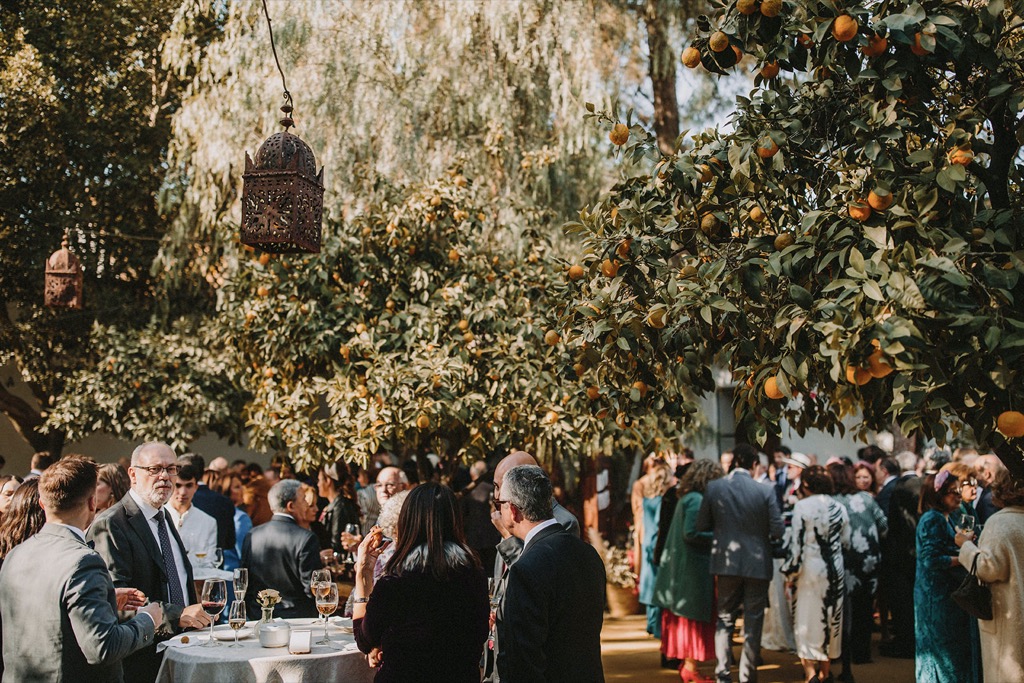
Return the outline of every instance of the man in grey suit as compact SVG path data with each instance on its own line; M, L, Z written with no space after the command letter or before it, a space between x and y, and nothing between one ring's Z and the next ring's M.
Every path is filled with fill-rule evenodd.
M209 625L210 619L197 601L191 565L185 548L169 515L163 510L172 493L178 468L176 455L167 444L149 441L137 447L132 455L129 470L130 490L120 501L99 515L88 531L88 536L103 559L115 587L131 587L139 590L162 607L163 619L157 624L156 641L165 640L187 628L201 629ZM127 657L123 663L127 681L143 683L155 680L163 658L151 641L150 645Z
M293 479L281 480L270 489L268 496L273 515L271 520L252 529L243 542L241 564L249 570L249 581L246 598L247 606L255 614L259 612L256 601L259 591L270 588L280 591L281 600L274 613L283 618L314 617L318 614L310 586L312 571L322 568L319 541L313 532L300 526L296 520L305 518L308 513L309 505L304 495L300 495L301 482Z
M524 548L523 540L515 536L503 523L501 510L496 510L491 513L492 522L503 538L496 546L497 553L493 575L497 580L494 590L494 599L500 602L507 586L509 568L517 561ZM533 455L521 450L512 452L500 461L494 470L492 495L494 499L501 499L501 488L505 475L510 469L523 465L539 466ZM580 527L577 518L551 497L553 517L566 531L578 538L580 537ZM497 634L492 632L492 652L486 663L484 680L490 683L498 683L501 674L494 665L498 656L499 646Z
M725 477L708 484L697 518L697 531L712 531L714 535L710 571L717 576L718 604L718 618L715 637L716 675L720 682L731 682L730 669L733 662L731 640L736 619L742 604L744 622L744 643L739 669L740 683L753 683L757 680L756 662L759 655L761 635L769 585L773 571L771 541L780 539L784 532L784 525L773 488L755 482L749 472L759 458L756 449L748 444L739 444L734 450L734 469Z
M4 681L48 681L102 683L124 681L121 659L133 652L154 642L155 625L162 620L162 610L157 602L139 608L134 618L119 624L114 587L101 557L85 543L84 532L95 516L96 463L72 456L60 460L42 473L39 479L40 500L47 519L41 531L10 551L0 572L0 608L3 636Z

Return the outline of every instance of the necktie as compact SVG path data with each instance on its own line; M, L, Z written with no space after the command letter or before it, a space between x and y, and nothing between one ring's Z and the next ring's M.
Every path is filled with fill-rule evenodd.
M185 601L182 591L181 583L176 566L165 521L165 511L161 509L154 517L158 524L158 537L165 570L168 580L168 592L169 602L184 607Z

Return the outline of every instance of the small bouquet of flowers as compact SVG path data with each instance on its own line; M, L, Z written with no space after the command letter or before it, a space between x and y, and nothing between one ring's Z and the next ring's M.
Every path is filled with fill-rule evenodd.
M272 589L264 589L257 594L257 603L263 608L272 608L281 601L281 597L279 591Z

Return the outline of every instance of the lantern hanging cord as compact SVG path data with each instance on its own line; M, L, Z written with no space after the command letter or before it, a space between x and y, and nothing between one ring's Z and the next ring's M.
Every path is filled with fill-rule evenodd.
M273 33L272 24L266 0L262 0L262 3L268 26L272 51L276 64L282 79L282 84L284 92L284 98L288 106L294 108L292 97L288 90L284 73L277 54Z

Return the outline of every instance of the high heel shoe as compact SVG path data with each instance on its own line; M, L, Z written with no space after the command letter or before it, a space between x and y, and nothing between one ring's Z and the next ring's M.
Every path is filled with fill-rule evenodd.
M684 683L715 683L714 679L701 675L699 671L686 669L685 667L681 666L679 672L681 679Z

